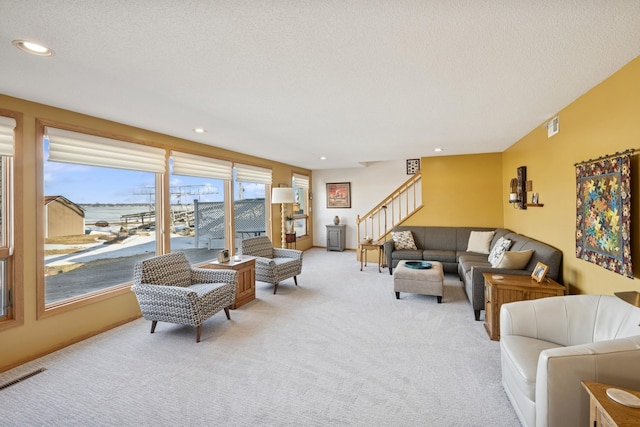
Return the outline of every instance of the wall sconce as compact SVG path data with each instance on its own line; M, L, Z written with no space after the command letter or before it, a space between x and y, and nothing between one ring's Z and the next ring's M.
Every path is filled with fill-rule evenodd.
M512 178L510 182L510 184L509 203L515 203L519 202L517 192L517 178Z
M512 178L510 182L509 203L514 203L514 208L521 209L527 209L527 207L543 207L544 204L539 203L539 194L535 191L532 196L531 203L528 203L528 192L533 192L533 184L531 180L527 180L526 166L522 166L517 169L517 178Z
M516 208L521 209L527 209L527 198L526 187L527 183L526 176L526 166L522 166L517 169L517 178L511 179L510 184L509 203L514 203Z

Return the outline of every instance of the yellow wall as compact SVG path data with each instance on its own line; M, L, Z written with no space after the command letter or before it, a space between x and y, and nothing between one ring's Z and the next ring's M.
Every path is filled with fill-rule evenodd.
M127 126L72 112L6 96L0 94L0 109L23 113L22 143L17 152L22 151L22 158L16 157L16 184L22 188L22 194L17 194L15 200L20 215L16 222L16 250L17 268L16 275L24 292L23 298L16 301L24 310L24 322L0 323L0 372L138 317L140 313L135 296L130 292L40 319L36 319L36 284L37 246L35 230L42 227L37 226L36 209L43 209L43 201L36 196L36 119L51 120L88 129L136 139L169 149L173 148L201 154L206 154L254 165L273 168L273 183L291 182L292 172L311 175L310 171L226 150L220 149ZM272 211L272 228L277 236L280 229L280 206L274 205ZM313 238L309 237L297 239L297 249L311 248ZM145 330L140 333L149 333Z
M422 202L424 207L414 215L405 221L402 225L465 226L492 227L503 227L503 206L502 193L503 181L501 152L488 154L423 157L421 161L422 187Z
M577 258L575 252L576 185L574 164L580 162L632 148L640 149L640 56L559 112L559 133L548 139L546 128L538 127L503 153L503 181L505 189L502 198L506 201L508 190L506 186L511 178L516 177L516 167L527 166L527 178L533 181L533 190L540 193L540 203L544 203L544 207L516 210L504 203L504 221L505 227L545 242L558 248L563 252L563 283L570 285L570 293L607 294L625 290L640 290L640 282L634 281ZM640 265L638 214L639 187L636 154L633 161L632 197L633 209L632 235L635 275L637 278Z

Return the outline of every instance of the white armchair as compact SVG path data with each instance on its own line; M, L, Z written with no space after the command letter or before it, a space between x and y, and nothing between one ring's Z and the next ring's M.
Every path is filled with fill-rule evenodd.
M640 309L613 296L595 295L573 295L510 303L502 306L500 320L502 375L503 386L523 426L538 427L586 426L589 422L589 400L581 385L582 380L594 381L634 389L640 389Z

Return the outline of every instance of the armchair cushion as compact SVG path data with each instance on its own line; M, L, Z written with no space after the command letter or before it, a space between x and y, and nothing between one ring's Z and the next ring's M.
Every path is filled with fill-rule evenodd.
M274 257L274 249L272 243L267 236L260 236L259 237L253 238L245 239L241 242L242 246L241 251L243 254L258 257L266 258L270 259Z

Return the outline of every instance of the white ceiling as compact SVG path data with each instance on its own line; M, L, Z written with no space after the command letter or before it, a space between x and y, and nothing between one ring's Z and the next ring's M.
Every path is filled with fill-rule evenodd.
M88 0L0 0L0 93L47 104L207 144L311 169L357 167L371 162L431 156L435 147L443 147L445 155L502 151L640 54L640 0L456 0L384 0L271 0ZM55 50L56 56L46 58L27 55L12 46L14 38L38 42ZM191 131L195 126L208 129L202 136Z

